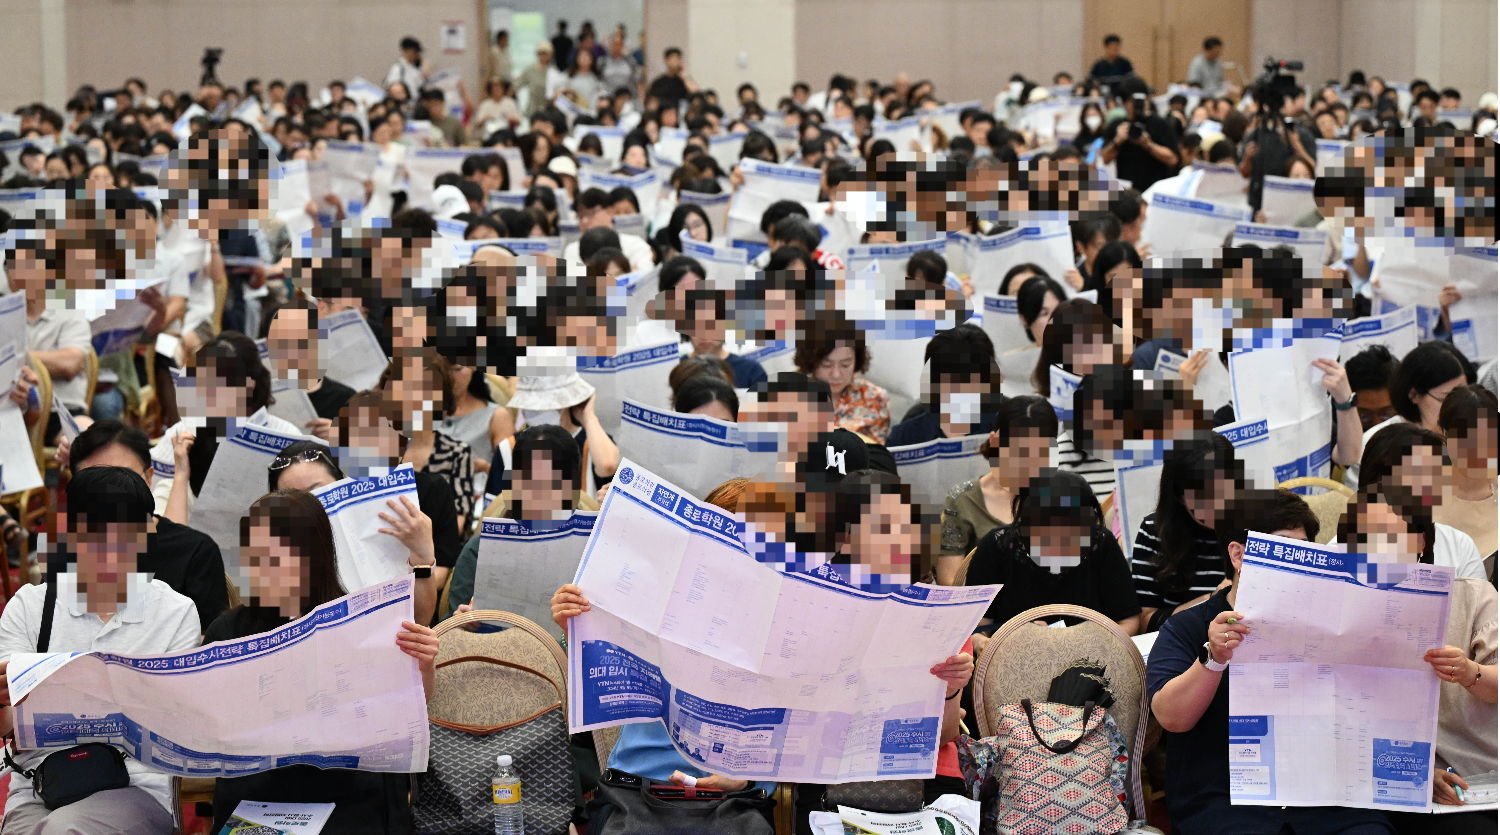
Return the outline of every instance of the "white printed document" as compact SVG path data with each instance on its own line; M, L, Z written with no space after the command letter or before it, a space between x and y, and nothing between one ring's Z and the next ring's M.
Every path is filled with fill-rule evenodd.
M990 469L989 460L978 452L989 437L987 433L955 438L941 438L921 444L893 447L889 450L894 458L901 481L911 486L912 498L923 505L929 512L940 513L949 492L954 486L985 475Z
M480 545L474 579L473 605L476 610L499 610L528 618L557 638L564 635L551 619L550 600L559 587L572 581L598 513L575 510L571 517L559 520L531 521L485 518L482 524Z
M1267 460L1274 483L1256 478L1256 487L1270 488L1283 481L1301 477L1328 477L1331 470L1333 411L1327 390L1320 384L1324 373L1312 365L1314 359L1335 359L1341 350L1344 323L1332 320L1277 320L1274 328L1256 329L1235 337L1236 351L1229 356L1230 381L1237 428L1265 421L1265 426L1250 433L1255 437L1269 433L1271 441L1260 454L1274 457Z
M625 459L600 513L575 578L593 608L569 622L569 723L574 732L638 722L664 721L679 752L706 771L740 779L830 783L863 780L933 777L946 687L928 669L958 651L989 605L1000 586L948 587L913 585L891 594L874 594L808 574L780 572L747 556L740 538L741 521L696 500Z
M375 388L389 361L362 314L356 310L344 310L327 317L328 335L320 342L320 355L327 363L326 375L345 384L357 391L363 391Z
M312 491L327 513L335 537L338 579L344 591L363 588L410 573L409 548L393 535L380 532L380 528L390 528L380 517L381 512L395 518L396 512L386 504L392 500L399 502L404 495L415 506L419 504L413 467L408 463L399 466L384 476L346 478Z
M281 451L295 442L307 440L323 443L321 439L297 433L286 433L264 426L240 421L238 426L230 424L228 437L221 437L212 463L190 512L190 525L208 535L219 545L226 566L233 572L239 565L240 521L247 513L250 504L267 492L265 476L269 466ZM158 461L158 478L163 474Z
M624 398L617 441L623 455L647 465L654 471L696 497L703 497L724 481L738 477L751 477L772 471L776 463L776 452L750 452L738 424L700 415L679 413Z
M418 662L397 648L395 636L413 616L412 579L405 577L342 597L275 631L171 654L131 657L99 652L13 655L6 673L15 707L16 744L19 749L64 748L91 741L118 745L140 762L174 776L235 777L298 764L383 772L421 772L427 768L429 737L425 699Z
M1234 805L1327 806L1426 811L1430 804L1440 681L1423 655L1444 644L1454 572L1448 567L1417 564L1368 563L1361 555L1343 553L1340 548L1252 533L1247 544L1236 604L1252 631L1237 649L1230 670L1229 762L1231 799Z

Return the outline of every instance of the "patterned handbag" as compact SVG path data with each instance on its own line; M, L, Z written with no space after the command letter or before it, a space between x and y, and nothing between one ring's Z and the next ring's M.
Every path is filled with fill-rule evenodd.
M1124 805L1124 778L1129 759L1120 733L1108 711L1090 701L1082 707L1046 702L1034 704L1027 698L1003 708L997 718L997 735L978 741L962 735L957 742L960 764L973 796L981 802L981 835L1050 835L1060 831L1075 835L1112 835L1126 828L1129 821Z
M829 785L823 795L822 804L825 811L836 811L839 805L879 813L907 813L919 811L924 806L924 790L922 780L884 780L845 783Z
M567 835L575 807L575 776L569 742L563 691L556 681L533 667L484 655L464 655L440 661L429 720L431 737L427 772L417 775L412 807L414 830L419 835L489 835L494 832L491 784L498 755L509 754L522 781L522 802L525 835ZM431 714L441 714L440 701L498 702L525 715L504 724L481 724L431 718ZM516 616L495 612L473 612L450 619L459 623L505 621L521 629L508 631L518 635L522 631L557 645L535 625Z

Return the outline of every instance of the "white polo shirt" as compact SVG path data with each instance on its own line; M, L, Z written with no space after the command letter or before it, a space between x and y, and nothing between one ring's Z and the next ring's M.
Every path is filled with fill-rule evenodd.
M192 649L200 645L200 623L194 602L160 580L149 580L145 574L130 575L126 604L106 623L83 608L78 598L76 575L58 575L58 593L48 652L79 652L98 651L129 655L153 655ZM8 662L14 654L35 652L42 622L46 585L23 585L0 613L0 662ZM129 757L126 762L132 785L147 791L170 812L170 777ZM33 794L31 780L12 772L6 810L43 802ZM39 753L22 753L15 758L22 767L32 769L45 757Z

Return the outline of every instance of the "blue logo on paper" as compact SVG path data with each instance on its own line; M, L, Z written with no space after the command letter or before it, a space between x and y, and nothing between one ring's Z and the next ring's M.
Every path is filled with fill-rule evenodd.
M618 473L618 478L622 485L630 485L634 478L633 468L627 467Z

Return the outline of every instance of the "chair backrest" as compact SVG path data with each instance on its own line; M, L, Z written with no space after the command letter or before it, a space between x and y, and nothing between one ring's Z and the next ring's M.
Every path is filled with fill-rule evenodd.
M1321 544L1331 543L1336 536L1338 524L1348 504L1355 494L1354 490L1339 482L1319 477L1301 477L1282 482L1277 487L1290 490L1297 488L1323 488L1323 492L1310 495L1301 495L1319 521L1320 529L1315 541Z
M506 664L454 664L439 671L428 706L429 715L434 719L471 726L503 726L522 721L556 705L561 698L566 716L566 655L559 643L532 621L510 613L488 610L478 610L454 616L440 623L434 630L441 640L437 660L438 665L457 659L479 657L493 659ZM512 627L498 632L471 632L459 627L486 622L500 622ZM539 681L535 676L506 665L514 665L542 675L547 681Z
M228 608L231 609L237 608L242 602L238 585L230 575L226 572L225 579L227 590Z
M966 585L966 576L978 547L970 550L964 558L956 572L953 585L956 586L962 586Z
M1098 612L1073 605L1052 605L1032 608L1014 617L996 631L977 662L972 689L979 736L991 736L996 732L999 709L1022 700L1045 701L1052 680L1080 658L1103 664L1115 700L1110 711L1131 754L1127 790L1132 805L1126 809L1133 819L1145 819L1145 803L1142 794L1140 768L1146 745L1149 719L1145 681L1145 662L1131 639L1112 621ZM1060 617L1081 618L1084 622L1064 629L1037 625L1034 621Z
M215 334L222 330L222 320L228 292L229 284L228 279L214 282L214 308L211 320Z
M29 430L30 437L39 471L45 471L45 456L44 451L46 429L53 411L53 387L50 374L43 363L32 353L28 352L28 365L36 374L39 381L36 388L40 403L40 414L38 420Z
M86 361L87 384L86 391L85 404L91 407L97 384L100 369L99 358L92 344L89 345Z

